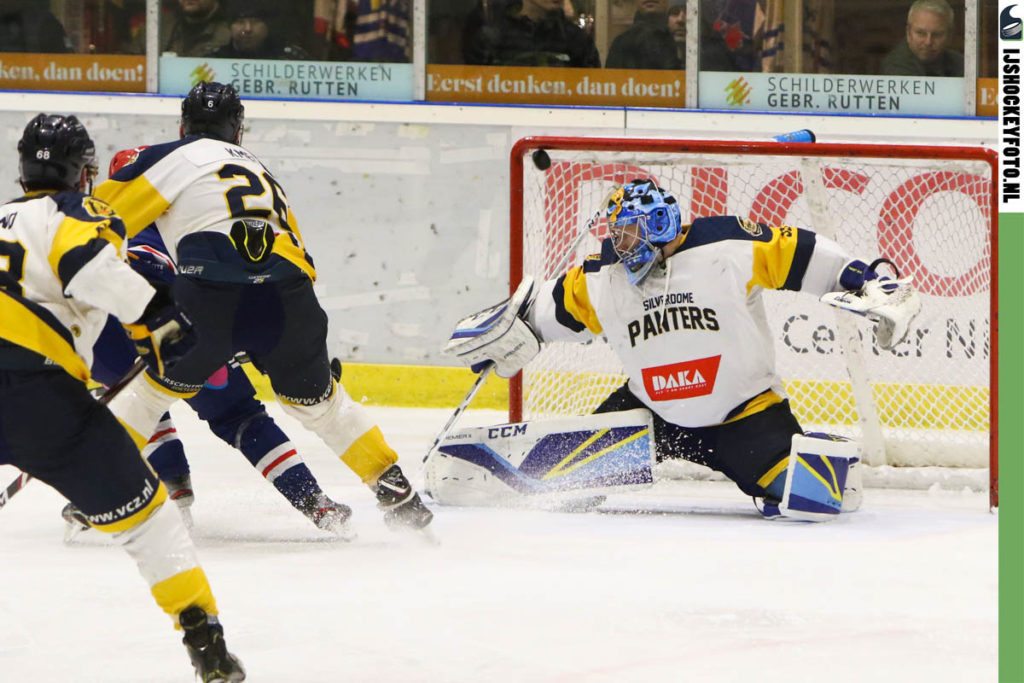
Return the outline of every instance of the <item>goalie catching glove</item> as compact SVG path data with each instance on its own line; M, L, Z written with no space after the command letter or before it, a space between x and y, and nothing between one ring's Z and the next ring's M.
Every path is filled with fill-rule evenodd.
M164 376L166 369L186 354L195 345L195 334L190 323L184 315L174 304L165 288L158 288L142 315L136 322L124 324L125 330L135 346L137 353L157 375Z
M848 291L827 293L821 297L821 301L868 318L876 323L876 337L880 348L891 350L906 337L910 324L921 310L920 297L911 285L911 277L900 278L895 266L887 259L879 258L868 265L857 259L846 265L838 281ZM881 275L874 270L881 263L888 263L895 271L895 278Z
M528 275L522 281L511 298L460 320L442 352L454 356L466 365L473 367L474 371L479 371L488 363L493 362L497 375L509 379L522 369L540 350L540 343L534 331L524 319L532 301L533 280Z

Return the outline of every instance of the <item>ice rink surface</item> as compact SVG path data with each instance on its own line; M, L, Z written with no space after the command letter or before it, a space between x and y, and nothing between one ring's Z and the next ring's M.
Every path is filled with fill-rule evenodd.
M605 511L585 514L434 507L437 547L386 529L369 490L313 436L270 406L330 495L353 506L359 539L347 545L323 534L298 513L234 451L213 437L182 403L173 410L191 458L196 493L194 538L218 600L228 640L255 682L492 683L772 682L996 681L997 675L997 516L988 512L986 493L868 490L862 511L823 525L762 521L749 500L729 483L669 481L644 492L610 498ZM184 683L193 679L185 650L127 555L90 530L69 546L62 543L61 496L34 481L0 511L0 682ZM421 484L421 457L450 410L370 408L414 483ZM467 411L460 426L504 421L501 412ZM0 486L14 478L15 470L2 466ZM632 513L639 505L657 513Z

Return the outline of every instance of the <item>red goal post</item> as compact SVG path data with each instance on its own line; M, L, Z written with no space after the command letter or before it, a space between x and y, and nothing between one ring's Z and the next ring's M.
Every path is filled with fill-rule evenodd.
M565 137L527 137L512 146L510 174L510 292L527 273L539 280L550 278L598 250L607 228L599 210L610 188L637 177L653 178L678 198L685 223L707 215L740 215L758 222L806 227L835 240L859 257L887 256L914 281L924 305L906 340L890 352L877 347L870 324L799 293L765 292L765 300L778 368L797 417L805 428L848 435L861 441L868 466L987 468L991 505L998 503L997 411L997 154L982 147ZM625 378L614 354L599 340L591 344L546 344L540 355L510 382L510 421L590 412Z

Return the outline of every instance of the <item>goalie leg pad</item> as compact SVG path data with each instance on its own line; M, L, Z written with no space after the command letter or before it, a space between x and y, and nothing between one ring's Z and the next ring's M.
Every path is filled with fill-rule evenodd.
M592 496L594 490L604 492L647 485L653 481L652 468L654 453L649 410L633 410L557 420L547 420L462 429L449 435L427 461L425 468L426 490L433 499L442 504L511 506L547 502L566 497Z
M777 508L767 503L763 514L768 518L780 517L809 521L826 521L834 518L841 512L850 464L859 462L859 445L855 442L822 434L817 436L794 435L786 469L784 490Z

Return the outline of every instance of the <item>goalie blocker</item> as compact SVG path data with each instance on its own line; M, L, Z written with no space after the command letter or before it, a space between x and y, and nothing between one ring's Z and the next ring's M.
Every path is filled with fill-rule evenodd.
M524 320L532 302L533 279L527 276L520 283L512 297L495 305L460 320L442 352L454 356L461 362L477 371L490 362L494 362L496 375L509 379L522 369L540 350L540 343L535 333Z

